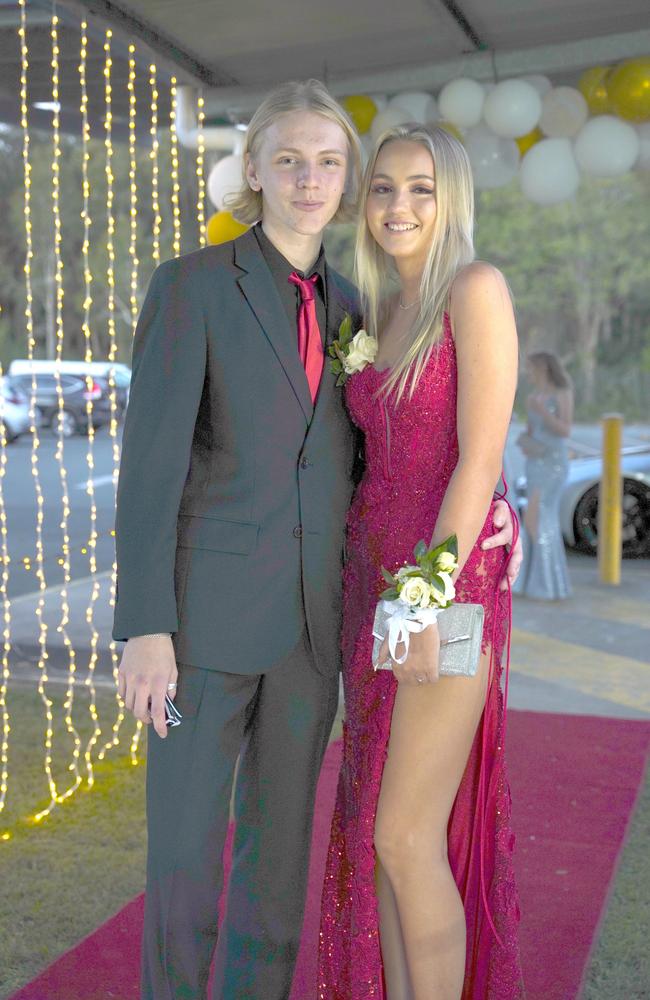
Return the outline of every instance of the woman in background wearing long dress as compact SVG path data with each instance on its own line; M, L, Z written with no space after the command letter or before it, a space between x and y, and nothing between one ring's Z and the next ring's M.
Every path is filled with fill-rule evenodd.
M512 592L537 599L560 600L571 594L566 557L560 523L560 498L568 473L567 439L570 433L573 419L573 393L571 380L558 357L553 352L537 352L528 355L526 369L527 380L533 389L527 400L528 426L517 442L526 456L527 504L522 535L525 556L521 572Z
M482 547L488 536L516 383L517 339L510 294L501 272L487 263L474 261L472 172L463 145L441 129L406 124L386 132L369 161L364 183L356 263L367 331L380 340L376 361L350 377L344 389L351 417L365 434L365 470L348 515L347 558L344 574L343 669L346 708L342 761L322 899L318 1000L519 1000L523 995L517 943L518 905L513 872L509 790L504 759L504 700L501 688L502 654L509 623L509 592L498 589L504 570L504 554ZM456 601L482 604L485 610L484 643L475 677L438 677L439 633L435 623L412 637L406 662L375 673L372 664L372 627L377 601L385 586L380 567L393 571L412 559L419 539L439 543L454 532L459 541ZM399 292L384 298L391 274L399 280Z

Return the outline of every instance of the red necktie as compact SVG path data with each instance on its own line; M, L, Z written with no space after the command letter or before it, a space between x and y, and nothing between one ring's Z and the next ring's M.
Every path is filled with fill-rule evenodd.
M316 400L324 362L324 356L321 335L318 324L314 297L315 293L315 283L319 277L316 273L304 280L294 271L287 279L299 288L301 296L301 302L298 313L297 321L299 354L307 376L312 402Z

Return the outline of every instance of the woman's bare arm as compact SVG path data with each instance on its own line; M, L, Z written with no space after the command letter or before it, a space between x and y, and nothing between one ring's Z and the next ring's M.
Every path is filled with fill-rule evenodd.
M503 454L516 389L518 354L516 329L511 299L505 280L497 269L483 262L474 262L462 270L452 285L450 316L455 339L458 368L457 426L459 449L459 461L450 481L436 524L433 540L438 543L452 533L457 534L459 545L459 571L464 564L476 541L485 521L501 471Z

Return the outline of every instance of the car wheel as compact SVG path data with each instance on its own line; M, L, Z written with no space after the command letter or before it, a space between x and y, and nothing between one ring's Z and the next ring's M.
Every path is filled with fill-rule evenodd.
M598 514L598 497L599 489L597 485L590 488L577 503L574 514L574 535L576 548L595 555L597 550Z
M624 480L623 488L622 515L622 553L624 557L635 557L650 553L650 489L646 484L633 480ZM597 485L590 488L578 502L574 515L574 532L577 549L593 554L597 554L598 528L598 501L599 489Z
M625 480L623 498L623 522L622 529L623 555L633 557L650 554L650 488L647 484L634 480Z
M68 410L64 410L53 415L51 425L52 430L58 436L60 432L64 438L68 438L74 435L78 429L77 421L73 413Z

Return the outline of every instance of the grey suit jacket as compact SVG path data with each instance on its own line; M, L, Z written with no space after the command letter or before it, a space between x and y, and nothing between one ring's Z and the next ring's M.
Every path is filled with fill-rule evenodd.
M341 571L345 518L351 495L356 443L343 398L326 361L315 408L295 340L274 282L252 232L235 241L165 262L155 271L139 319L134 342L132 383L124 428L116 513L117 593L112 638L119 640L144 633L171 632L178 662L235 673L258 673L270 668L293 648L306 622L319 671L337 671L340 661ZM360 326L358 299L354 287L327 267L327 342L332 342L347 311Z

